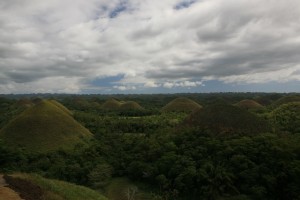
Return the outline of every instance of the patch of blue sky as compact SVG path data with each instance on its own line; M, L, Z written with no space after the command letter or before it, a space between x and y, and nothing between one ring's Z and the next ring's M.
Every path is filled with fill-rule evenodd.
M183 1L179 3L174 6L174 9L178 10L190 7L190 6L196 2L196 0L187 0Z
M198 92L277 92L281 93L290 92L300 92L300 87L299 89L300 81L296 81L282 82L283 83L278 82L256 83L247 83L243 84L233 83L225 83L220 81L214 80L210 80L212 81L206 81L204 82L205 86L201 87L198 87L197 93Z
M109 17L112 18L113 18L117 17L120 13L125 11L127 8L127 3L129 3L125 0L121 1L120 1L118 5L109 13Z
M90 82L88 83L92 86L99 87L110 87L114 85L115 85L115 83L123 79L124 77L123 73L122 75L112 76L105 77L101 78L97 78L93 80Z

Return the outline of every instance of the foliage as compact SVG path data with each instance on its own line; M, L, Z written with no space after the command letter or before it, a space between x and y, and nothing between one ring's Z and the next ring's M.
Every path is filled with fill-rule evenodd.
M281 131L283 131L293 133L300 133L300 102L293 102L295 103L290 103L284 104L275 109L272 113L272 119L275 126L276 127Z
M34 174L15 174L12 176L19 178L30 181L31 182L41 187L45 194L44 199L47 200L81 200L85 199L94 200L106 200L106 198L97 192L82 186L80 186L57 180L50 179L46 179L38 175Z

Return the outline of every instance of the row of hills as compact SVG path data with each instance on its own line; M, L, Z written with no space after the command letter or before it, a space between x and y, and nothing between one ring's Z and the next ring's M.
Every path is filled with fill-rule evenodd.
M0 138L11 146L24 148L30 151L39 152L51 151L59 149L71 149L78 144L83 144L93 138L93 134L79 122L75 120L71 111L56 100L36 99L32 100L26 99L22 99L13 104L23 107L24 110L12 118L8 123L4 125L0 131ZM264 118L252 112L263 108L263 106L254 100L243 100L233 105L223 104L219 104L203 106L188 98L184 97L180 97L173 100L164 106L161 110L163 112L184 112L189 113L185 119L177 128L182 129L187 129L194 128L206 130L220 134L238 133L241 134L256 134L271 131L270 126L268 121ZM112 98L104 102L101 107L105 110L131 109L144 110L139 104L133 101L123 102ZM272 104L272 106L280 107L282 105L292 102L300 102L300 97L283 97ZM295 103L293 107L299 107L299 103Z

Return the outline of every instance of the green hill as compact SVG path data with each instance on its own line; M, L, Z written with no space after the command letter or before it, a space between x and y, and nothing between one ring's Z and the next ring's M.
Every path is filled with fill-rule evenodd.
M272 104L273 107L277 107L281 105L293 102L300 102L300 96L298 95L294 95L290 96L286 96L282 97L276 101Z
M263 108L263 106L255 101L254 100L246 99L244 100L243 100L235 104L235 106L248 110L253 109L259 109Z
M32 174L14 174L9 176L5 176L6 180L14 190L21 194L22 198L30 200L107 200L107 198L95 191L86 187L77 185L62 181L44 178L38 175Z
M49 100L49 102L50 102L62 110L67 114L72 115L73 113L63 105L55 100Z
M265 120L261 119L255 115L243 109L230 105L219 105L214 105L206 107L195 112L190 115L184 122L184 126L194 127L198 128L202 130L207 130L215 134L226 134L230 133L247 134L255 134L269 131L269 125Z
M18 146L25 147L27 150L37 152L42 152L60 149L69 149L78 143L83 143L83 138L91 138L92 134L72 117L67 109L62 109L58 104L48 100L43 100L35 105L27 109L12 120L0 130L0 139L2 139L11 146Z
M191 112L202 108L203 107L194 101L190 99L184 97L180 97L178 98L177 98L168 103L167 105L162 108L162 112Z
M121 104L122 103L118 101L113 98L110 99L109 99L103 104L102 104L101 108L105 110L118 110L120 108Z
M144 108L140 106L137 102L132 101L128 101L123 103L122 103L120 107L121 110L143 110Z

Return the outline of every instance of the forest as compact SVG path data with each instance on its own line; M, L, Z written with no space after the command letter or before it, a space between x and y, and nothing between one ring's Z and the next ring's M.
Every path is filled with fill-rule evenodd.
M116 200L196 200L200 199L213 200L221 200L232 199L236 200L267 199L300 199L300 95L295 93L193 93L189 94L105 95L32 94L28 95L0 95L0 174L26 173L33 176L59 180L87 187L109 199Z

